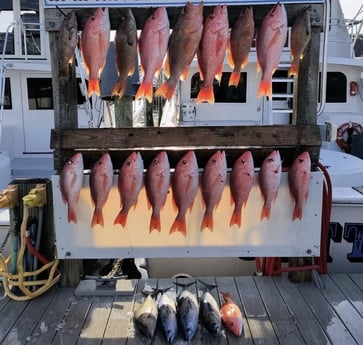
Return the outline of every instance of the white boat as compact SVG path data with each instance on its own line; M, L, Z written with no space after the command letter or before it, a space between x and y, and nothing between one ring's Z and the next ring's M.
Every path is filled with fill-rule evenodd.
M37 178L50 177L53 173L53 155L50 146L50 132L54 125L52 79L48 35L45 29L44 12L44 0L5 0L0 3L0 48L2 52L0 70L0 165L1 171L0 188L4 188L14 178ZM351 188L363 185L363 146L358 139L349 147L355 155L344 153L336 140L339 134L340 146L350 145L349 128L353 128L357 135L363 127L363 52L360 34L363 21L363 5L354 18L344 18L339 2L326 0L323 4L327 14L324 25L326 29L321 35L320 69L321 73L318 108L318 123L321 128L322 140L321 163L327 167L333 182L333 221L344 223L353 221L351 214L346 221L339 211L353 205L357 208L354 222L363 224L362 208L363 198L359 192ZM195 104L197 80L197 65L193 64L187 80L181 83L172 102L168 103L160 117L162 125L185 126L212 125L266 125L291 123L293 111L293 79L286 76L291 60L288 40L281 56L281 63L273 78L273 96L270 101L266 97L256 98L259 78L256 74L256 48L251 48L248 65L242 72L247 84L238 89L239 95L228 95L225 91L215 104ZM112 100L93 98L93 109L79 91L78 120L79 127L100 126L113 126L112 110L109 117L101 109L112 109ZM347 267L345 255L352 251L351 236L342 236L333 251L340 256L330 266L332 271L361 270L361 264L350 263ZM144 125L144 100L134 103L134 121L140 126ZM231 70L226 62L221 87L225 87ZM358 250L356 261L363 262L363 252ZM83 69L77 69L79 80L82 85ZM192 267L188 267L188 273L193 274ZM338 260L340 266L334 266Z

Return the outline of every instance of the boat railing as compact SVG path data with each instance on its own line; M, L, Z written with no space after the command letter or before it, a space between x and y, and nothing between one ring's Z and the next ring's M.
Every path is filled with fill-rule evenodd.
M363 26L363 6L362 4L360 8L357 12L355 16L351 19L346 19L345 21L349 35L351 43L351 48L352 56L355 56L354 52L354 48L358 39L361 37L361 34Z

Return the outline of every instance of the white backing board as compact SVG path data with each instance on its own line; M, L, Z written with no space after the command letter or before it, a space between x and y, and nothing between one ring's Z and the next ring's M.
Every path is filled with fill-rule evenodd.
M278 196L272 207L270 219L259 220L263 201L257 181L257 175L246 206L242 210L242 224L240 229L236 226L229 227L230 218L233 210L228 181L223 192L222 200L214 212L214 232L208 229L200 230L204 209L200 188L195 200L192 211L187 213L187 237L178 232L169 235L169 230L177 213L172 204L172 193L170 188L166 203L161 213L161 232L153 231L149 234L149 223L151 214L146 197L145 188L141 190L136 207L130 210L125 228L112 224L120 209L120 199L117 187L117 175L114 175L114 184L103 210L105 224L103 228L98 225L91 229L93 210L89 187L89 175L85 175L84 182L77 208L77 224L67 222L67 206L62 201L59 185L59 175L52 176L54 217L58 255L60 259L71 258L167 257L283 257L320 255L320 241L323 179L322 172L311 172L308 200L304 206L302 220L291 221L294 204L288 189L287 173L283 173Z

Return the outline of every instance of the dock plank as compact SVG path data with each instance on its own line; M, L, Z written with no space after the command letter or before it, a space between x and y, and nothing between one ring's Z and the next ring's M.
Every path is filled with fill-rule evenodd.
M299 283L298 288L300 292L303 296L312 312L318 321L320 325L327 335L330 340L334 344L345 344L343 345L357 344L340 318L336 313L332 307L327 301L320 290L316 286L311 283Z
M363 274L349 274L350 277L360 289L362 292L363 290Z
M254 278L251 276L240 276L235 278L239 293L243 306L248 325L255 344L264 345L278 345L279 343L275 332L259 293Z
M297 283L291 283L286 276L281 276L279 277L274 277L273 279L283 300L290 312L294 321L300 332L306 344L312 345L331 344L327 336L324 332L300 293L297 286Z

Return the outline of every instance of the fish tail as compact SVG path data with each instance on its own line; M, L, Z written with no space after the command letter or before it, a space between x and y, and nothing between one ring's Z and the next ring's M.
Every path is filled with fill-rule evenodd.
M230 76L230 77L229 81L228 86L233 86L237 87L240 79L240 72L238 71L233 71Z
M213 216L209 214L205 214L202 221L201 228L202 232L205 228L209 228L213 233Z
M299 205L297 204L294 209L293 213L292 218L293 221L297 219L302 219L302 209L301 205Z
M118 79L115 83L111 93L112 96L117 96L121 98L123 97L125 92L126 86L126 82L122 80Z
M123 227L125 227L127 219L127 213L125 213L121 211L120 211L118 215L116 217L114 221L114 225L119 224Z
M262 220L264 218L270 219L271 208L269 207L267 207L264 205L261 212L260 220Z
M235 211L234 211L231 217L230 223L230 227L234 226L232 225L237 225L239 228L241 225L241 212Z
M261 79L258 90L258 98L259 98L264 95L268 96L270 100L272 97L272 84L271 80L272 79L268 80Z
M68 208L68 223L73 222L76 224L77 224L77 216L75 210L72 208Z
M289 77L294 76L296 76L298 73L299 64L293 61L291 64L291 65L288 71L288 75Z
M92 94L97 94L95 95L100 96L100 88L99 81L97 79L93 80L90 79L88 85L88 97L91 97Z
M104 227L104 221L102 212L95 211L93 215L93 217L91 223L91 228L98 224L99 225L102 227Z
M171 234L178 231L181 232L186 238L186 226L185 219L182 219L176 218L172 225L170 229L169 234Z
M149 232L150 234L153 230L157 230L159 233L161 230L161 226L160 217L158 217L152 216L150 222L149 228Z
M176 84L169 79L165 82L156 90L155 95L156 96L161 96L169 100L171 99L174 93L176 86Z
M213 104L214 104L215 99L214 98L213 86L209 86L207 87L202 87L199 92L196 100L196 104L198 104L202 102L207 102Z
M139 87L135 96L135 100L136 100L140 99L144 97L149 101L147 102L152 103L153 92L153 88L152 83L150 83L142 82Z

